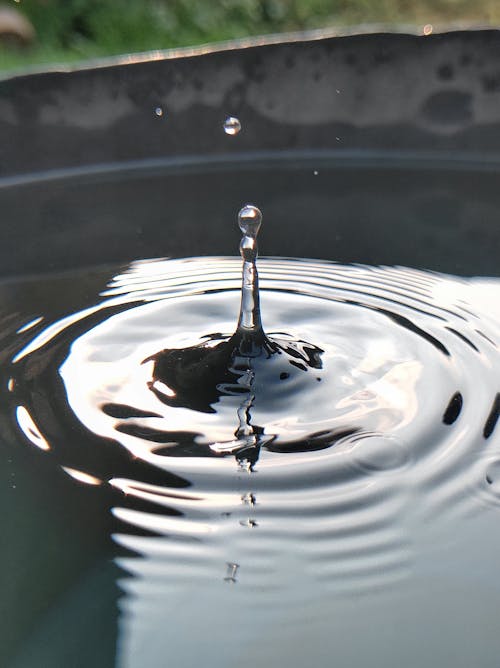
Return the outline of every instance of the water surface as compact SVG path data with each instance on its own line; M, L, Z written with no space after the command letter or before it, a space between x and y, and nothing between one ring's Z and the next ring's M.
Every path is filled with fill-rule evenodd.
M44 220L48 236L36 255L32 236L26 235L25 264L44 274L5 279L0 286L2 345L0 360L2 447L3 552L3 663L15 667L82 665L132 667L213 665L362 666L497 667L500 538L497 529L500 508L499 372L500 292L491 215L496 203L495 179L445 171L433 176L410 169L342 171L335 165L306 162L287 172L245 167L247 197L269 199L261 246L266 251L320 259L261 258L259 264L264 332L287 351L222 367L219 356L206 374L198 357L183 385L171 386L176 351L222 350L236 329L241 279L233 212L222 225L221 192L240 197L230 171L216 170L203 178L212 185L183 214L192 227L173 226L178 183L195 189L202 178L193 173L156 175L136 181L104 180L16 185L20 230L32 231ZM59 253L49 245L65 224L66 240L78 241L81 230L71 227L68 211L85 191L95 195L75 214L105 237L123 214L123 235L114 251L96 247L96 255L117 261L89 269L89 249ZM484 235L465 208L473 188L481 188ZM303 197L316 204L302 211L291 192L308 178ZM173 257L142 260L154 244ZM237 433L243 426L254 438L245 450ZM142 196L143 218L131 209L132 196Z

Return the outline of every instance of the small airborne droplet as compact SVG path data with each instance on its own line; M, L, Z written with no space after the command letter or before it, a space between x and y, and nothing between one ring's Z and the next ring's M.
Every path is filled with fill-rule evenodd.
M155 110L155 115L158 117L162 117L164 113L162 107L158 106Z
M225 133L231 136L237 135L241 129L241 123L239 119L235 117L229 116L224 122L223 126Z

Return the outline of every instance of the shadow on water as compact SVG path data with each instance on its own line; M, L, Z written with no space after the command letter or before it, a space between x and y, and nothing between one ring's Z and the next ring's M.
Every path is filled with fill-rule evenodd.
M114 665L118 590L116 580L118 571L112 560L116 550L111 540L111 494L103 488L98 490L75 484L50 458L20 440L18 431L13 426L15 418L3 399L0 418L2 459L0 493L0 505L9 512L3 512L0 524L3 538L0 553L0 570L2 574L0 665L17 667L34 666L95 665L103 668ZM57 315L59 307L64 311L75 298L75 294L57 295L51 291L50 281L37 292L33 283L0 287L2 316L2 369L0 373L2 392L8 383L8 361L14 351L9 344L9 336L38 309L42 292L48 309ZM95 276L87 275L84 288L94 291L101 284ZM77 656L81 658L81 663L72 663ZM97 638L95 643L88 642L90 637Z
M0 610L2 621L0 652L0 665L17 667L34 666L95 665L103 668L114 665L118 590L116 582L118 570L111 561L115 551L110 538L110 494L76 485L45 457L20 446L17 436L13 435L8 422L2 414L1 426L3 435L0 504L9 512L3 512L0 525L3 538L0 559L2 586ZM7 434L12 434L12 440L7 445ZM71 663L77 655L81 663Z

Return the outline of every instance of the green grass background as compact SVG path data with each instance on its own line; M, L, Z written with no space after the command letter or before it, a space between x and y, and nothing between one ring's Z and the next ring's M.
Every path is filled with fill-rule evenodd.
M327 27L331 28L373 23L383 24L444 25L500 25L500 0L18 0L0 2L0 7L11 7L24 14L34 26L37 36L35 44L27 48L0 46L0 70L56 62L70 62L118 54L199 44L261 34Z

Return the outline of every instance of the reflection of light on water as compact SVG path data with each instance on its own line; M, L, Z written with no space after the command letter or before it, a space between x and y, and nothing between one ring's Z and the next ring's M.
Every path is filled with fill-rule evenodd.
M43 450L50 450L50 446L37 427L28 411L24 406L18 406L16 410L16 416L18 424L25 436L37 447Z
M43 346L47 344L59 334L65 331L72 324L96 312L100 309L100 306L96 306L71 315L62 319L45 329L13 358L13 364L21 360L26 356L38 350Z
M69 475L74 479L85 484L94 485L98 485L103 484L101 480L95 477L81 471L68 467L63 466L62 469Z
M470 308L473 317L481 321L493 318L500 323L500 302L498 298L499 288L499 280L494 278L450 279L445 276L436 281L432 288L432 298L444 307L457 309L458 311Z
M127 524L152 531L167 535L174 534L177 536L189 536L194 537L211 533L215 530L213 526L203 524L197 521L191 521L176 517L169 517L162 515L158 515L122 508L113 508L113 514Z
M349 414L352 418L363 419L363 415L372 408L371 404L375 403L381 415L378 425L379 430L386 431L391 429L391 415L396 409L404 417L401 422L401 426L408 424L414 419L418 408L418 397L417 384L422 374L422 363L418 361L409 361L396 364L385 374L381 374L379 379L371 383L367 382L365 389L359 390L339 402L337 406L340 410L350 408ZM379 370L371 359L370 366L372 371ZM363 367L366 360L363 360L360 371L364 371ZM382 417L385 411L387 418ZM379 358L376 362L383 362ZM359 370L353 370L354 373Z
M18 329L16 333L19 334L28 331L34 327L38 324L43 321L43 317L37 317Z
M311 341L321 349L321 364L291 373L278 364L241 370L240 396L218 396L206 413L179 404L180 394L164 375L155 377L157 395L151 389L158 352L198 345L214 332L205 349L212 353L232 329L239 296L240 262L218 257L137 263L113 280L100 305L48 326L17 356L10 387L20 428L37 447L46 448L66 472L83 482L107 480L114 491L113 516L120 522L113 538L134 555L118 559L123 572L120 629L120 668L156 668L159 656L179 668L209 661L219 666L305 665L321 646L327 666L334 656L341 667L370 663L370 657L347 652L346 637L361 637L378 647L391 614L396 632L385 665L393 664L401 634L430 622L434 609L422 593L431 581L441 616L453 615L457 597L445 583L451 564L468 577L462 542L471 538L485 548L474 563L494 579L500 554L500 538L491 531L493 514L500 507L497 410L500 370L498 351L498 280L462 279L408 269L349 266L307 261L262 260L260 271L266 332L288 331L295 340ZM94 439L86 461L95 478L74 460L73 441L65 433L53 444L37 399L47 391L39 362L46 350L60 356L52 381L69 420L91 432ZM127 458L123 471L100 473L100 446ZM419 648L396 665L423 666ZM259 455L233 461L244 444ZM224 379L220 387L238 389L236 381ZM447 544L436 556L433 546ZM463 585L473 600L470 583Z

